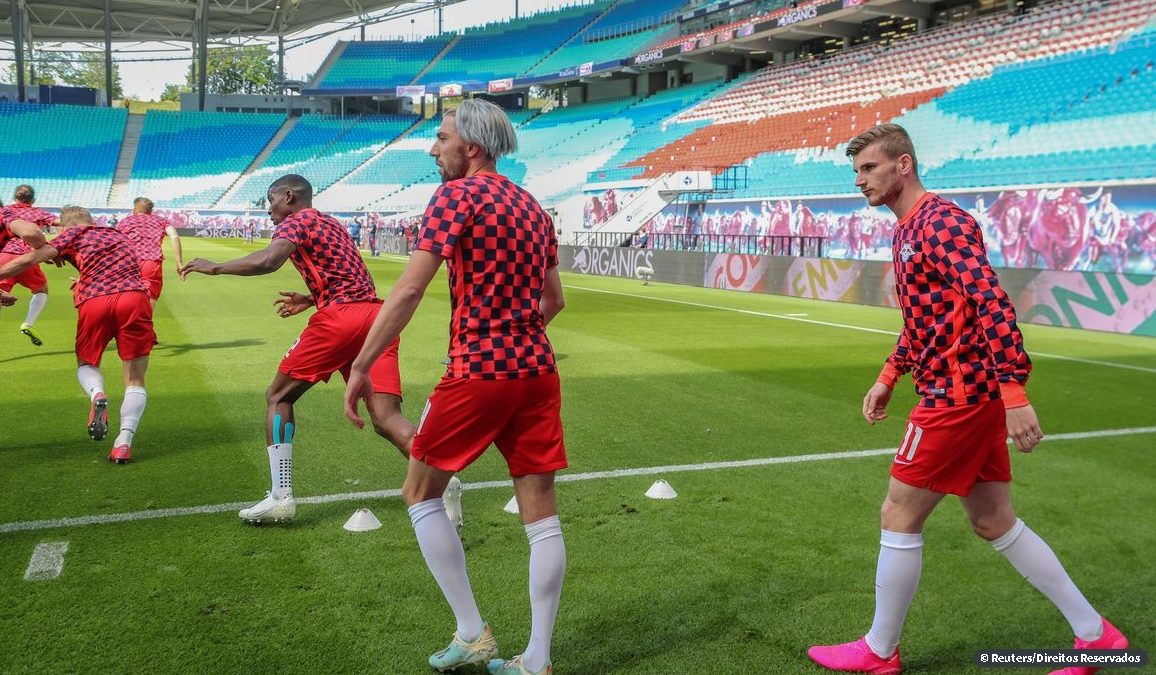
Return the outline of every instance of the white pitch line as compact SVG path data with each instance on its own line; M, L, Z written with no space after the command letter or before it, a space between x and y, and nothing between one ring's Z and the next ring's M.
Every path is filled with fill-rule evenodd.
M64 557L68 549L69 541L59 541L57 542L43 542L36 545L24 576L25 581L39 581L55 579L61 574L64 562Z
M566 287L586 291L646 300L650 300L714 310L727 311L748 315L780 319L805 323L894 336L898 335L897 331L892 331L810 319L784 314L780 314L681 300L634 294L567 284Z
M722 311L728 311L742 314L772 318L871 333L882 334L898 337L898 330L885 330L853 325L802 318L796 314L780 314L673 299L614 291L566 284L565 288L573 288L577 290L621 296L636 299L656 301ZM1156 368L1066 356L1035 351L1031 351L1029 355L1100 366L1111 367L1156 374Z
M816 461L852 459L894 454L895 447L877 449L809 454L739 460L633 468L559 475L556 482L575 482L599 479L641 476L659 474L741 468ZM16 522L0 524L0 533L31 531L70 527L127 522L182 516L211 514L237 510L251 506L251 502L233 502L229 503L45 520ZM402 492L398 489L333 494L296 498L299 504L317 504L347 502L398 497ZM1076 432L1047 435L1045 442L1102 438L1127 435L1156 434L1156 426ZM464 490L475 490L512 487L512 480L474 482L462 485Z

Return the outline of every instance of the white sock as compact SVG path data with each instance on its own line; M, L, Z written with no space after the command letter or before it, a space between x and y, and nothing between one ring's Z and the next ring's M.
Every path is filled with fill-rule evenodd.
M483 624L468 577L463 546L446 514L442 498L438 497L414 504L408 510L419 546L428 567L443 593L455 617L458 637L467 642L475 640L482 632Z
M98 394L102 395L104 391L103 381L103 377L100 370L93 366L87 365L83 365L78 368L77 375L80 385L89 397L90 401L95 400Z
M1075 635L1083 640L1095 640L1102 636L1102 622L1100 616L1075 585L1050 547L1019 518L1009 531L991 543L994 548L1005 556L1027 581L1054 603L1068 621Z
M523 664L527 670L534 672L541 670L550 661L552 636L559 605L566 563L566 552L559 517L555 515L526 525L525 530L530 547L529 576L529 586L532 620L529 644L523 654Z
M47 292L39 292L34 294L30 297L25 323L29 325L33 325L46 305L47 299Z
M289 442L267 446L271 476L271 494L277 498L282 498L292 493L292 457L293 445Z
M139 386L128 386L125 390L125 394L120 413L120 432L113 446L126 445L131 445L134 436L147 403L147 397L146 390Z
M889 658L897 649L905 618L919 584L921 573L923 537L921 533L909 534L882 530L881 535L881 545L876 574L876 607L872 627L866 636L867 645L882 658Z

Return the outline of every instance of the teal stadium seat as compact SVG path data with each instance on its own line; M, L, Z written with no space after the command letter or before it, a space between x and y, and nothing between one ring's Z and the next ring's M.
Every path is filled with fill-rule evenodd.
M113 180L128 112L122 108L101 108L80 106L0 102L0 189L6 202L17 184L28 183L36 189L38 204L55 207L72 204L94 207L105 205Z

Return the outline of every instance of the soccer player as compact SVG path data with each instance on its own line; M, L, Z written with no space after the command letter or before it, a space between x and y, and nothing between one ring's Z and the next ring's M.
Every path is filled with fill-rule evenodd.
M358 402L371 396L370 370L375 354L400 336L443 260L447 261L452 303L449 369L430 396L413 441L403 493L422 555L455 615L456 630L449 646L429 657L429 664L440 672L487 661L491 674L551 673L550 648L565 569L565 549L555 501L554 473L567 466L560 415L561 395L554 354L544 328L565 304L557 264L557 244L550 219L531 194L496 172L497 158L516 149L516 134L505 112L489 102L470 98L444 117L431 150L444 181L427 207L410 261L389 295L351 371L345 395L346 415L360 428ZM448 519L441 496L452 474L473 463L494 442L507 461L530 547L529 575L532 624L529 644L524 653L506 662L496 658L498 647L475 602L467 574L463 548Z
M62 210L60 225L64 230L49 243L0 266L0 279L19 274L29 267L56 259L69 262L79 270L79 277L73 289L78 315L76 345L79 383L91 400L88 431L93 440L103 440L108 432L108 401L100 368L103 352L111 340L116 339L118 353L124 365L125 396L120 415L120 430L108 457L109 461L124 464L131 460L131 445L147 402L145 379L150 353L156 341L152 320L152 310L136 256L124 235L113 229L94 226L91 214L84 208L69 205Z
M979 225L963 208L925 189L918 176L914 145L904 128L885 123L864 132L849 142L846 153L852 158L856 184L872 206L885 205L899 218L892 244L897 293L904 321L896 346L863 402L862 413L869 425L885 419L894 386L904 372L912 372L920 402L912 412L892 466L890 484L881 511L881 545L876 572L876 604L873 624L866 636L847 644L813 647L807 652L813 661L832 670L877 673L900 673L899 646L901 629L921 576L922 525L947 493L959 496L975 533L987 541L1062 612L1076 636L1075 649L1124 649L1129 642L1112 624L1098 614L1074 584L1050 547L1015 514L1010 498L1010 461L1006 439L1011 438L1021 452L1030 452L1044 436L1024 388L1031 369L1013 307L989 263ZM1074 675L1095 672L1096 668L1070 668L1056 672Z
M16 218L7 210L0 207L0 249L4 248L11 240L19 238L32 249L38 248L46 244L46 239L38 226L31 222ZM11 306L17 301L17 297L2 289L4 283L0 280L0 307Z
M141 263L142 275L146 283L151 301L154 307L163 287L163 258L162 243L166 234L171 241L178 271L183 265L182 249L179 234L168 220L153 214L154 203L146 197L137 197L133 203L133 213L117 223L115 227L127 237Z
M327 381L335 371L348 378L350 365L359 351L381 305L371 277L349 233L338 221L312 207L312 186L304 177L290 174L277 179L267 190L269 213L276 226L270 245L245 257L220 263L197 257L179 269L182 280L190 274L254 276L275 272L291 259L311 294L282 291L275 303L279 316L288 317L316 307L305 329L291 346L267 391L266 439L272 486L265 500L238 513L245 522L286 521L296 516L296 504L292 491L292 461L295 430L294 403L317 382ZM367 366L372 381L369 408L376 431L407 455L415 428L401 413L401 392L397 340L379 348Z
M23 273L0 282L0 291L9 292L18 284L25 286L31 293L25 320L20 327L20 332L29 338L33 345L39 347L44 341L34 327L36 321L46 305L48 290L47 278L39 266L30 266ZM14 195L14 203L3 208L8 214L7 219L17 219L33 223L41 228L55 225L58 221L57 217L33 206L35 199L34 189L28 184L17 186ZM33 249L21 238L11 238L0 250L0 266L29 252Z

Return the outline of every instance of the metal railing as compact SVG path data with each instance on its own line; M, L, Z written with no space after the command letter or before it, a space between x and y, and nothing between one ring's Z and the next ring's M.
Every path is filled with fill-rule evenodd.
M816 236L786 235L779 236L696 234L629 234L606 232L578 232L575 243L582 246L615 247L629 247L665 251L689 251L738 253L752 255L777 255L819 258L823 257L828 237Z

